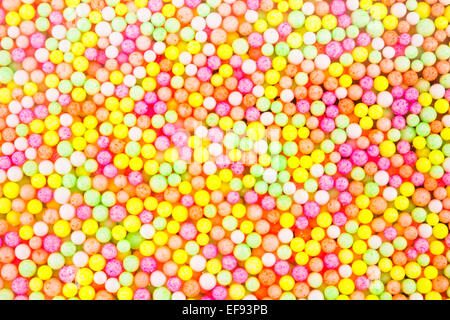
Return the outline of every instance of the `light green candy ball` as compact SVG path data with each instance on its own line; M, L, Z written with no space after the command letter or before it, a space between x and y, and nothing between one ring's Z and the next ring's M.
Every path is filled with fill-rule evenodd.
M199 245L194 241L190 240L192 241L188 241L185 246L185 249L188 254L192 256L196 255L199 251L200 249Z
M232 279L232 275L230 271L226 270L221 270L217 275L217 279L218 283L224 286L225 286L231 283Z
M0 52L0 66L6 66L10 64L12 60L11 59L11 55L8 51L2 50Z
M237 260L241 261L245 261L246 260L250 257L251 253L251 249L250 248L247 244L242 243L240 244L239 244L234 248L233 253Z
M39 292L32 292L29 296L29 300L45 300L45 297L43 293Z
M339 290L334 286L327 286L324 291L324 295L327 300L336 300L339 295Z
M255 277L249 277L245 283L245 287L246 287L248 291L253 292L257 291L260 287L260 284L257 278Z
M10 289L4 288L0 290L0 300L13 300L14 298L14 294Z
M156 300L170 300L171 298L171 293L167 288L163 287L158 287L160 288L156 288L153 293L153 299Z
M239 38L234 41L233 40L232 46L233 50L236 54L241 55L245 54L249 50L249 46L248 42L244 39L243 38Z
M128 272L124 272L120 274L119 279L119 283L123 286L127 287L132 285L133 283L134 277L132 273Z
M100 203L100 201L101 197L99 192L96 190L92 189L87 191L84 193L84 199L86 203L87 204L93 207Z
M7 84L12 81L14 74L12 70L10 68L6 67L1 67L0 70L0 83L5 84Z
M288 16L287 20L290 25L294 28L298 28L302 27L305 21L305 15L300 11L292 11Z
M76 252L76 246L73 242L69 241L66 241L68 242L64 242L61 246L61 248L60 250L63 256L68 257L69 257L73 256Z
M105 227L101 227L97 230L96 235L96 237L98 241L102 243L106 243L110 241L111 239L111 232L109 228Z
M128 252L131 249L131 245L129 241L124 239L122 240L120 240L117 244L117 248L119 252L124 253Z
M132 255L129 255L124 259L123 264L126 271L132 272L136 271L139 267L139 260L136 256Z
M359 225L357 221L355 220L351 220L346 223L345 228L346 232L351 233L349 234L354 234L358 231ZM353 242L353 239L352 240Z
M432 20L427 18L423 19L422 19L417 23L416 27L416 31L420 34L425 37L431 36L434 32L435 30L435 26Z
M65 259L63 255L57 252L50 254L47 262L50 267L55 270L58 270L63 267L65 263Z
M222 225L226 231L232 231L236 229L238 224L238 222L236 218L232 216L226 216L222 221Z
M251 248L256 248L260 246L262 241L262 240L261 236L257 233L253 233L255 232L251 233L247 236L246 241L247 245Z
M19 263L18 270L21 276L28 278L32 277L35 273L37 269L37 267L35 263L31 260L23 260L23 261Z

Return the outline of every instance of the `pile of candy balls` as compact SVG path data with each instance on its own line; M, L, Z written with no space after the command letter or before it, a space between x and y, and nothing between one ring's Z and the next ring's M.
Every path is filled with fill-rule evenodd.
M450 109L450 0L0 0L0 300L96 300L235 300L248 299L299 300L444 300L450 298Z

